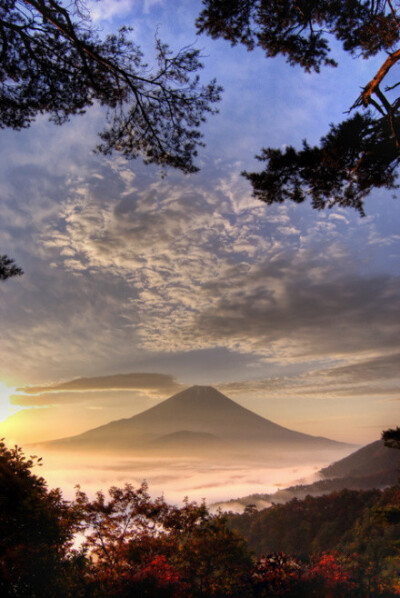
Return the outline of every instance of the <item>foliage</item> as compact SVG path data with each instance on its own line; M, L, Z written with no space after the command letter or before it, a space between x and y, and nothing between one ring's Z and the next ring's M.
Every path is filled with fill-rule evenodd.
M0 10L0 80L2 84L0 94L0 127L10 127L17 130L29 126L39 113L48 113L55 123L62 124L72 115L82 113L95 102L107 107L109 126L101 134L103 142L99 147L100 151L108 153L115 149L131 160L140 154L145 162L177 167L187 173L197 170L193 163L201 137L199 127L206 114L214 111L212 104L219 100L220 89L214 82L202 87L196 74L200 68L199 51L189 47L174 55L166 45L156 38L157 68L151 70L145 62L141 50L130 40L130 29L125 27L118 32L101 39L91 25L85 7L77 2L71 4L69 10L58 0L3 0Z
M82 518L81 529L86 531L85 548L93 558L91 565L91 578L100 581L104 595L122 598L130 595L134 588L140 588L144 596L191 596L196 597L243 596L243 591L249 590L249 579L252 562L243 539L226 528L224 517L210 515L205 505L186 502L182 508L169 505L161 498L151 499L144 484L136 490L129 484L122 489L113 487L109 491L109 501L100 491L92 502L86 494L78 490L76 504Z
M141 156L146 164L152 163L177 168L186 173L198 171L194 162L199 146L203 146L200 126L208 114L217 112L213 106L220 98L221 89L213 80L207 85L201 85L197 72L202 68L199 51L189 46L175 54L159 39L155 38L156 66L150 69L139 47L131 41L131 29L126 27L102 39L91 25L89 13L78 0L74 0L69 4L54 0L2 0L0 7L0 129L9 127L18 130L28 127L39 114L48 113L53 122L60 125L67 121L71 115L81 114L95 102L107 108L107 127L100 133L101 141L96 150L106 154L116 150L130 160ZM0 281L23 273L5 255L0 260Z
M389 447L390 448L400 449L400 427L395 427L397 428L385 430L382 434L382 438L384 442L385 446Z
M15 264L14 260L10 258L6 255L0 255L0 280L4 281L9 278L22 275L23 273L22 269Z
M254 584L257 596L293 596L293 598L299 595L301 586L302 568L301 564L292 557L283 553L274 553L261 557L257 563L254 574Z
M398 515L400 504L400 487L394 486L383 491L376 490L364 491L344 491L315 498L309 496L303 500L293 500L284 505L275 505L258 513L230 514L228 521L229 526L238 531L248 540L249 545L260 557L259 562L265 570L265 554L272 553L274 558L267 561L268 571L262 579L271 592L274 586L280 587L281 595L276 588L276 596L321 596L328 586L335 586L333 596L365 596L369 591L371 596L391 596L397 586L400 561L400 522ZM285 558L276 559L279 552Z
M267 148L257 158L268 165L264 170L258 173L243 172L245 176L251 183L256 197L269 204L290 200L301 204L306 198L311 197L312 208L319 209L336 205L355 208L364 216L363 200L373 189L378 187L395 188L396 172L400 157L396 143L390 133L387 118L375 119L369 111L363 115L357 112L354 116L344 121L337 126L331 125L331 129L327 136L322 138L319 146L310 147L305 140L302 149L297 151L291 146L284 150Z
M349 529L337 547L343 552L357 553L365 574L369 578L370 582L376 585L387 581L392 582L394 577L398 577L398 571L400 564L400 520L399 516L400 506L400 486L395 486L380 493L373 505L363 511L353 527Z
M230 514L228 521L229 526L237 531L246 538L251 549L258 555L281 552L305 559L312 553L334 550L338 545L347 531L351 529L366 508L374 506L381 495L378 490L358 491L344 490L317 497L308 496L302 500L294 499L285 504L274 505L253 514Z
M374 187L396 188L396 170L399 164L400 133L399 124L400 100L396 93L399 83L381 89L382 83L400 59L400 23L399 2L392 0L275 0L268 2L261 0L203 0L204 8L197 21L198 30L217 38L221 37L234 44L242 43L250 50L258 45L269 58L282 54L291 65L298 65L306 71L319 71L322 66L338 66L329 45L335 39L342 44L343 50L358 58L368 59L384 52L382 64L375 75L364 87L361 94L350 108L363 107L364 113L357 113L337 125L332 125L328 134L322 138L319 146L311 147L304 141L301 151L290 147L283 151L271 148L263 149L258 158L267 164L260 173L244 173L253 186L255 196L268 203L279 202L289 199L297 203L303 202L307 196L311 195L313 207L319 209L336 205L354 207L363 215L363 200Z
M358 554L342 555L335 551L322 553L312 557L309 562L299 561L290 556L283 553L270 554L260 559L256 569L254 584L257 596L268 598L282 597L291 598L363 598L367 597L372 598L393 598L397 595L395 585L373 581L365 576L364 563L359 562Z
M117 595L122 597L131 595L132 589L144 598L151 598L155 596L162 598L183 598L187 593L189 589L187 584L182 580L182 576L179 573L168 561L165 555L155 556L145 567L144 567L131 577L120 578L116 583L121 587Z
M205 505L185 501L182 507L167 504L163 498L151 499L145 484L135 489L129 484L122 488L112 487L107 496L101 491L92 499L79 489L72 504L64 501L59 490L48 490L44 479L34 474L31 469L41 461L35 457L26 458L19 447L9 449L0 441L0 593L6 598L130 598L272 598L276 597L297 598L394 598L399 595L398 572L400 564L399 525L386 516L400 503L400 487L395 487L382 491L340 493L318 500L292 501L290 509L295 515L283 517L284 509L274 507L268 511L286 524L280 530L297 543L300 530L308 550L301 558L280 552L271 553L256 559L251 556L244 539L228 528L225 517L220 514L211 515ZM319 539L318 547L307 537L303 523L306 519L310 522L317 519L315 529L322 528L328 519L341 530ZM274 533L273 518L269 517L269 526L262 527L262 516L257 523L261 533L266 536ZM245 514L247 524L262 515L249 508ZM78 550L72 546L77 533L82 547ZM337 546L326 550L323 546L331 546L340 535Z
M59 490L48 490L44 479L32 473L31 469L42 461L36 457L26 458L20 448L8 449L2 440L0 446L0 592L3 597L28 598L46 598L50 594L56 598L70 595L74 586L73 578L82 565L82 560L78 554L72 550L72 542L76 527L76 513L63 499Z

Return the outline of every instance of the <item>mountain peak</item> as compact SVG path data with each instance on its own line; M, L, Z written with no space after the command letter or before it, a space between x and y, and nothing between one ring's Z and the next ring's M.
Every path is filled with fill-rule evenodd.
M176 408L208 410L210 414L215 416L216 412L227 409L238 408L243 409L236 403L212 386L200 385L194 385L174 395L155 407L155 409L162 405L168 406L168 408L172 408L174 404Z
M223 398L231 400L215 388L211 386L207 385L193 385L178 393L171 398L178 396L185 398L202 397L207 397L211 396Z
M142 448L161 438L164 446L178 441L181 447L183 437L185 442L190 438L202 439L203 444L207 444L206 438L218 439L236 449L240 446L247 450L248 446L256 444L269 449L273 447L334 448L342 445L327 439L314 437L282 427L247 409L229 398L212 386L195 385L178 393L145 411L130 418L113 422L88 431L76 437L68 439L68 443L83 443L88 446L138 447Z
M206 394L211 393L216 394L214 393L224 396L217 389L209 385L194 385L176 394L182 395L185 394Z

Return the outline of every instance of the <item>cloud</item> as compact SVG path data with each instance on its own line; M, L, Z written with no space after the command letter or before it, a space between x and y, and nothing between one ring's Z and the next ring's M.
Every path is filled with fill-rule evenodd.
M87 409L94 410L104 410L125 408L127 413L129 413L138 406L144 405L143 409L153 404L149 405L148 400L155 400L156 402L169 395L152 389L144 391L129 390L129 391L118 390L98 391L75 391L45 392L36 394L24 393L30 388L25 386L24 391L11 395L10 400L12 404L24 407L41 407L83 406ZM111 412L110 418L114 416Z
M300 224L288 226L287 207L271 209L271 222L265 219L263 206L249 198L241 181L232 176L220 178L212 191L208 188L199 189L179 179L152 183L145 188L130 185L129 193L122 192L126 168L120 163L112 165L115 183L124 197L113 204L104 199L104 175L101 184L103 198L97 194L95 185L82 191L78 200L67 203L62 216L61 235L49 228L42 236L43 247L69 271L79 273L83 267L89 271L107 271L126 280L131 289L131 297L123 312L127 326L132 326L144 348L149 351L187 351L223 346L235 351L254 354L281 361L315 359L321 354L334 359L360 350L365 354L398 345L398 325L392 324L400 299L398 279L391 275L371 276L359 275L356 265L349 260L349 248L339 241L336 227L342 225L342 218L315 218L315 229L305 236ZM320 252L314 252L319 243Z
M141 389L160 391L168 391L180 389L181 387L171 376L162 374L152 373L129 373L87 378L80 378L62 383L47 386L35 387L36 386L22 388L23 392L35 393L50 392L64 390L71 391L94 390L102 390Z
M394 379L400 378L400 353L392 353L344 366L333 368L326 371L326 375L336 379L337 378L351 382L369 382Z
M153 497L163 495L167 501L173 504L181 504L185 496L193 500L201 501L205 498L210 502L246 495L256 492L273 492L277 486L277 481L286 486L294 483L301 478L315 474L316 463L305 462L292 464L285 462L278 471L274 462L275 456L269 461L246 463L245 467L240 464L216 464L211 468L209 462L194 462L184 458L173 460L138 460L122 458L98 459L92 455L57 455L56 460L53 455L44 453L43 474L51 487L62 487L66 498L73 499L77 482L81 485L84 491L94 496L99 489L106 491L111 486L122 486L128 482L138 487L145 478L149 485L149 491ZM317 466L323 466L329 463L325 455L318 455Z
M129 373L87 378L81 378L44 386L26 386L16 389L17 392L10 397L12 404L25 407L64 406L75 404L90 409L108 410L110 409L125 408L128 413L141 407L147 408L154 403L148 404L148 400L160 401L184 389L185 385L180 384L172 376L155 373Z
M5 227L11 227L24 252L21 262L27 274L12 285L4 285L4 301L0 307L2 321L2 364L5 374L18 374L32 385L50 379L69 379L81 374L92 378L107 365L108 372L157 370L154 360L176 355L177 370L172 360L168 362L174 372L184 372L179 357L186 352L198 360L198 352L226 350L226 360L243 355L242 363L283 365L326 360L325 367L340 361L345 365L399 351L399 279L384 245L374 244L366 261L366 246L372 235L383 240L386 231L371 217L361 221L346 211L320 213L288 205L267 207L251 197L247 183L238 174L242 165L208 160L202 166L207 175L200 180L170 173L163 181L154 176L154 170L135 165L135 170L121 158L93 158L84 153L95 143L91 133L85 150L73 146L65 161L57 166L63 140L51 138L49 163L41 159L43 138L35 134L29 152L17 154L18 174L3 165ZM67 140L73 139L78 125L70 125L64 130ZM14 201L16 197L28 197L27 203ZM202 356L196 370L201 373Z
M86 378L80 378L60 383L43 386L25 386L16 390L30 394L53 393L58 393L61 391L68 391L72 392L87 391L134 390L143 390L155 393L170 393L177 392L183 388L172 376L163 374L153 373L130 373L126 374L119 374Z
M307 360L328 357L337 359L357 353L366 355L400 347L399 339L400 325L395 315L400 307L400 290L399 279L390 275L368 278L350 276L346 271L338 272L328 267L328 275L324 281L318 271L313 272L313 260L311 256L303 259L293 256L292 260L285 258L276 265L257 266L245 273L233 268L226 280L217 280L208 284L209 293L218 298L212 307L195 316L190 331L211 342L223 342L226 346L265 355L279 360Z
M263 398L275 400L288 399L325 399L329 400L346 398L384 400L399 400L400 393L399 354L395 353L346 365L327 368L322 364L314 364L314 368L297 375L281 376L244 380L233 380L229 382L217 384L219 390L231 396L246 397L253 395Z
M44 262L53 264L51 273L40 272L41 285L31 289L30 304L36 315L36 326L29 325L31 344L26 344L26 322L31 316L16 314L12 339L5 334L4 343L26 359L49 355L49 364L56 368L70 346L74 355L90 355L91 363L100 363L108 355L113 361L113 369L130 347L136 347L135 356L158 353L186 352L224 347L232 352L281 363L292 363L323 358L329 360L371 358L400 348L398 310L400 302L399 279L392 273L375 274L361 271L364 259L362 251L354 251L354 238L364 230L350 221L344 235L342 214L298 214L289 206L266 207L250 197L247 185L239 176L219 167L213 171L210 183L199 188L193 181L176 174L165 180L147 179L140 169L134 174L123 159L110 160L104 159L84 173L78 171L75 176L47 181L49 197L53 186L61 190L62 199L57 213L44 211L37 223L34 240ZM43 303L43 287L50 289ZM77 294L79 298L79 313L75 310Z
M133 3L132 0L104 0L100 3L92 0L88 3L87 8L91 18L95 23L105 21L112 21L116 17L121 17L125 16L130 12Z

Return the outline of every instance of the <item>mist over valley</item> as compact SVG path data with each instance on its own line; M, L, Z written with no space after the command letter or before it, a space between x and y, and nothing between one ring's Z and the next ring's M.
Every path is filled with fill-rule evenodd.
M167 500L178 504L186 495L192 500L205 499L210 503L256 492L270 492L305 480L313 482L319 469L354 451L355 446L290 430L260 416L241 406L210 386L194 386L176 394L155 406L131 418L114 421L76 436L59 439L34 445L35 451L44 457L43 472L51 485L60 486L71 496L77 482L90 492L129 482L137 486L144 480L149 484L149 491L153 496L164 495Z

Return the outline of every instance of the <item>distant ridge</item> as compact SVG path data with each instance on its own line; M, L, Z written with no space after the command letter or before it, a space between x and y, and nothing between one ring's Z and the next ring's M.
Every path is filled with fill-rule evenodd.
M225 510L243 510L247 504L254 504L257 509L262 509L274 504L283 504L295 498L300 500L308 496L319 496L333 492L337 492L345 489L352 490L367 490L376 488L381 489L394 485L398 482L400 474L400 451L385 446L382 440L378 440L363 447L340 460L320 470L321 479L311 484L303 484L281 489L273 493L258 493L214 504L214 508L219 507Z
M385 446L383 440L378 440L363 447L344 458L322 469L321 472L324 478L341 478L350 476L357 477L369 476L378 474L391 476L400 475L399 469L400 467L400 451Z
M168 452L181 450L182 446L198 447L202 452L213 449L217 442L228 450L234 448L258 446L266 449L317 450L345 448L351 446L325 438L312 436L288 429L262 417L241 406L211 386L194 386L176 394L153 407L128 419L117 420L75 436L45 443L48 447L68 449L122 450L147 451L162 449Z

